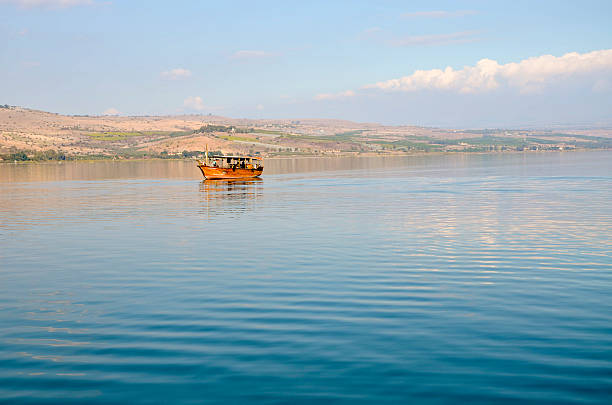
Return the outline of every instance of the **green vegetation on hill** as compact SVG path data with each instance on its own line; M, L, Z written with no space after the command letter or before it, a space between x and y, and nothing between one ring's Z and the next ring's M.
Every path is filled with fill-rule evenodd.
M259 129L256 129L251 131L257 133L273 135L285 136L289 136L293 135L282 131L276 130Z
M66 155L65 153L52 150L43 151L21 150L16 150L9 153L0 154L0 161L9 162L34 162L57 161L94 160L125 159L176 159L198 157L203 155L206 151L189 151L185 150L181 153L177 154L169 154L166 150L159 153L149 152L130 149L128 148L120 153L112 154L104 154L100 153L77 155ZM222 151L209 151L209 156L218 155L222 155Z
M359 135L366 131L363 130L354 130L350 131L347 131L339 133L336 133L333 137L337 140L343 140L352 141L355 135Z
M243 128L231 126L217 125L204 125L198 130L193 132L205 133L224 132L247 133L253 132L253 128Z
M102 132L90 133L87 135L96 140L105 141L119 141L135 137L174 137L181 136L190 135L194 133L194 131L178 131L174 132L166 131L137 131L121 132L114 131L110 132Z
M95 133L87 134L91 137L98 140L107 141L116 141L121 140L132 137L140 136L144 136L144 134L140 132L102 132L100 133Z
M66 156L63 152L59 152L55 150L37 151L19 150L11 153L5 154L0 154L0 159L7 161L58 161L69 160L70 158Z
M239 136L225 135L223 136L219 136L219 138L226 140L233 141L252 142L258 142L258 140L254 138L243 137Z
M406 140L390 141L376 140L366 142L367 144L372 145L376 145L385 150L412 151L422 151L427 152L438 151L442 150L442 146L428 143L414 142Z

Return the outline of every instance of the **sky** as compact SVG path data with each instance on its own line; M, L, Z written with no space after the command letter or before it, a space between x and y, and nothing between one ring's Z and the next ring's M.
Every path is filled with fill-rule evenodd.
M308 1L14 0L0 1L0 102L65 114L92 114L148 115L200 113L242 118L338 118L361 122L467 128L548 126L555 125L612 126L612 1L358 1Z

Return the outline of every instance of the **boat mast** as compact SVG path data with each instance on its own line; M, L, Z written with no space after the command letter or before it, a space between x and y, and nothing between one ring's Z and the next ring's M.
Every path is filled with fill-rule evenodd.
M205 158L205 162L206 166L209 166L208 151L208 145L206 144Z

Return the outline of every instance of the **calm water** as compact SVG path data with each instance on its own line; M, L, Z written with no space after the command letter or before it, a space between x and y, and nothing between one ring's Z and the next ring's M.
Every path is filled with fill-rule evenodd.
M205 182L192 162L75 163L42 165L0 165L0 401L8 403L352 403L498 403L502 402L609 403L612 393L612 152L549 154L467 155L378 158L311 159L267 161L263 180L246 182Z

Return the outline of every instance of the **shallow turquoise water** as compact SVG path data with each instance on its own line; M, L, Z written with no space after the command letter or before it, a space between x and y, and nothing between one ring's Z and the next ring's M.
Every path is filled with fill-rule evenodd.
M503 402L608 403L612 389L612 152L571 153L269 160L261 182L205 182L192 162L109 162L38 165L0 165L0 401L8 403L327 403L498 403Z

